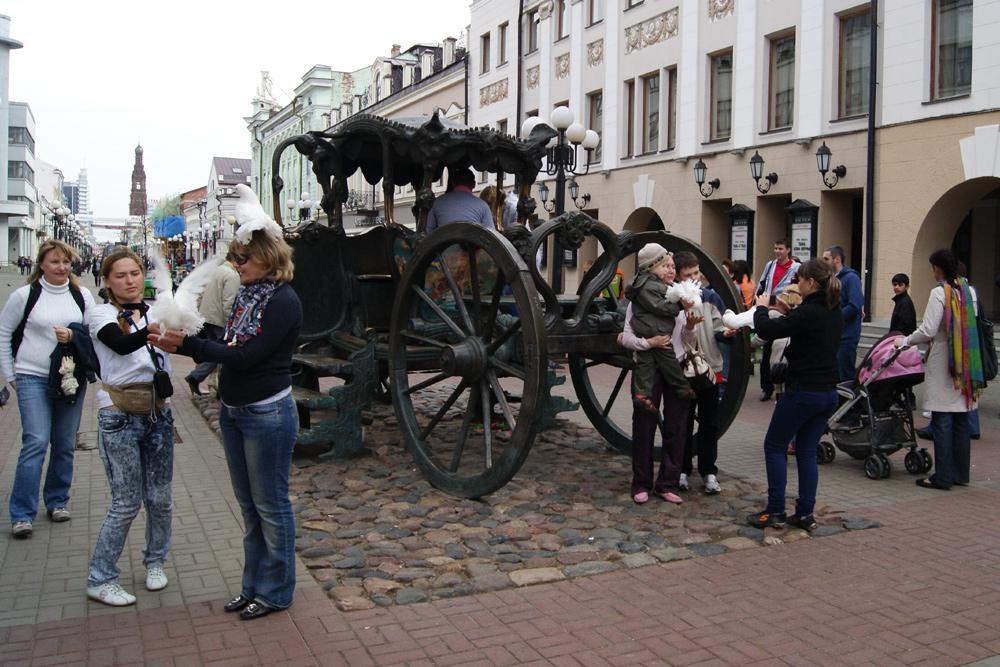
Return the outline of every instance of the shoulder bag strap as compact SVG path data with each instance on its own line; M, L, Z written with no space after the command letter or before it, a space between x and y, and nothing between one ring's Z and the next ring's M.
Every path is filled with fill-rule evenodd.
M24 332L28 318L39 298L42 290L40 282L36 282L31 284L25 305L22 319L17 327L12 334L11 341L12 356L16 358L18 351L23 339Z

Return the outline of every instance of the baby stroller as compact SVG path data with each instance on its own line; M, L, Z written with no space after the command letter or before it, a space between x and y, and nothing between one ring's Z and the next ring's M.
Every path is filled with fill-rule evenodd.
M908 473L915 474L927 472L932 468L932 458L925 448L917 449L911 402L911 388L923 382L924 374L920 352L914 347L896 348L894 343L901 334L892 331L870 348L858 369L856 380L840 383L836 389L843 402L828 421L828 432L838 448L856 460L864 460L865 475L872 480L888 477L892 471L889 455L905 447L909 449L904 458L904 465ZM818 462L829 463L835 458L835 449L829 441L824 440L819 443Z

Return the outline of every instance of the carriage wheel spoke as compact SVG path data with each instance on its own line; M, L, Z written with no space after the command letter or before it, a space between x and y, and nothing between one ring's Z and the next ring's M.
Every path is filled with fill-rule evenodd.
M420 440L426 440L427 437L444 416L467 386L464 379L452 393L442 406L434 417L423 430L420 435Z
M492 410L492 403L489 399L489 391L487 383L481 380L480 385L482 399L482 403L484 430L484 456L485 468L488 469L492 467L492 426L491 422Z
M499 403L505 419L511 431L516 428L516 422L511 410L505 394L494 371L491 370L487 372L488 380Z
M468 336L441 308L430 296L425 293L423 289L415 285L411 285L413 290L435 313L441 320L445 324L458 336L463 339Z
M441 253L437 253L437 260L441 265L443 273L455 299L456 303L456 307L470 335L475 335L476 331L470 318L464 302L462 293Z
M498 348L502 345L521 328L521 320L517 319L514 323L492 342L487 346L487 352L492 355L496 352Z
M413 332L409 330L404 330L400 333L405 337L439 348L444 348L449 346L445 343Z
M498 312L503 289L505 282L502 272L498 272L498 278L493 290L490 307L483 337L484 341L489 342L492 336L495 323Z
M482 317L482 301L479 283L477 255L477 250L474 246L471 250L467 250L469 257L470 275L470 279L472 294L472 299L473 321L476 326L472 333L479 334L482 330L483 326Z
M604 361L596 360L592 360L590 361L585 363L585 364L584 368L588 369L595 366L600 365L605 363Z
M453 473L457 472L469 434L474 412L472 404L474 403L474 390L470 390L469 403L464 416L459 439L453 452L452 459L448 470Z
M619 393L629 369L622 369L609 399L605 405L601 415L606 418L610 412L611 408Z
M526 376L524 370L518 367L493 357L490 361L491 365L503 371L509 375L524 380Z
M406 389L404 393L408 395L412 393L423 389L450 377L452 376L444 371L426 380L420 382Z

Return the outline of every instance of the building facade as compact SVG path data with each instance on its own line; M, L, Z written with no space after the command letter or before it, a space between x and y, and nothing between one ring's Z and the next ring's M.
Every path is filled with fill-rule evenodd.
M527 116L547 117L553 107L566 104L580 122L602 135L601 147L592 153L589 174L577 178L581 192L591 194L588 210L611 228L637 230L664 228L700 243L716 258L746 258L758 276L776 239L790 237L795 254L811 256L834 244L844 247L849 262L871 281L871 315L886 319L892 307L889 278L898 271L911 274L916 300L925 300L931 284L926 259L933 248L953 245L966 263L988 309L1000 311L1000 292L992 283L1000 265L996 200L1000 195L1000 164L995 147L1000 117L1000 44L988 28L1000 21L998 0L909 0L879 4L875 70L871 69L871 4L854 0L560 0L526 1L520 18L518 4L500 0L477 0L471 4L469 125L516 129ZM868 133L869 82L872 70L878 87L874 108L874 132ZM823 144L833 153L830 171L820 174L816 154ZM599 252L595 243L580 249L579 267ZM751 179L750 160L760 155L763 178ZM699 188L692 168L700 162L706 166L706 182ZM574 290L579 271L567 270L567 291ZM867 174L869 145L874 149L873 173Z
M233 237L235 221L235 186L239 184L252 185L251 160L244 158L213 157L205 191L205 220L210 224L210 233L218 250L223 252L228 248L230 241ZM195 229L190 229L193 238Z

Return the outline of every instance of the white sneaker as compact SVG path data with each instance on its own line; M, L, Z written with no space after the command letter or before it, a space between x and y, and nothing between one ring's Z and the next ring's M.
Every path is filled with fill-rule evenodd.
M161 565L153 565L146 569L146 579L145 584L148 591L156 591L161 590L166 587L168 583L168 579Z
M721 492L721 487L715 474L709 474L706 478L704 486L704 493L708 495L714 495Z
M681 491L688 491L690 487L689 486L687 475L681 472L679 480L678 486Z
M112 606L128 606L136 603L136 598L127 592L116 582L110 582L87 588L87 594L90 599Z

